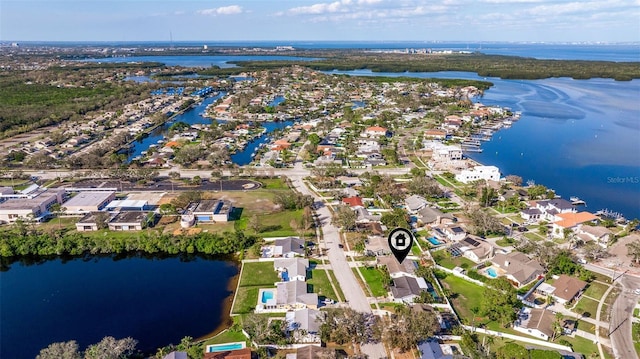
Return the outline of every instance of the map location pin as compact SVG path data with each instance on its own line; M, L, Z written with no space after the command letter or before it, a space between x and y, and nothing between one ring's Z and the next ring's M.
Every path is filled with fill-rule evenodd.
M396 228L389 234L388 241L391 250L396 259L401 263L407 256L411 249L413 242L413 237L412 233L408 230L403 228Z

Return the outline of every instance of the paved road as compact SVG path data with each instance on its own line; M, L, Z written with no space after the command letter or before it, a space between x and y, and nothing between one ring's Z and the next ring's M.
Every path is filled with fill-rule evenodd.
M316 200L316 204L318 219L322 227L324 242L328 258L337 280L351 309L372 314L372 310L365 294L355 277L349 265L345 255L343 249L339 248L340 238L338 230L331 222L331 214L328 208L322 204L322 200L307 188L300 176L289 176L295 189L301 193L313 196ZM387 358L387 354L382 344L379 343L375 344L369 344L362 346L362 351L371 359Z
M109 170L46 170L42 171L38 170L23 170L19 172L29 175L38 177L42 179L52 179L79 176L100 178L102 173L102 178L108 178ZM253 167L253 176L279 176L306 177L310 175L310 170L302 167L300 164L293 168L259 168ZM179 172L183 178L191 178L198 176L204 179L210 178L211 174L211 169L207 170L192 170L175 167L170 169L159 169L159 176L168 177L170 172ZM367 172L375 171L390 175L402 175L410 172L410 168L401 167L399 168L369 169L350 169L349 171L357 175ZM223 170L223 176L229 176L232 174L230 170Z
M633 309L640 298L640 295L635 295L634 290L640 287L640 278L631 275L615 272L611 269L585 264L584 267L591 271L605 275L610 277L615 276L615 281L622 285L622 291L618 296L611 309L610 323L609 328L609 338L610 338L615 357L619 359L637 359L638 357L634 349L631 328L631 320L633 313Z

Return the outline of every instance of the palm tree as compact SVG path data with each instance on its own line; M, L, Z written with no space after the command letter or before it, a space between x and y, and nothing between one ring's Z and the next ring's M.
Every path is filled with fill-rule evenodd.
M59 227L60 229L62 228L61 223L61 213L62 215L65 211L66 213L67 208L58 203L54 203L50 208L51 212L55 214L58 218L59 223Z

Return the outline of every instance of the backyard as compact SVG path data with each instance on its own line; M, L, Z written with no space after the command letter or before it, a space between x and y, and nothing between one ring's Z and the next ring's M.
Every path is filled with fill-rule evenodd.
M244 314L252 312L255 308L258 298L258 293L260 288L273 288L275 283L279 281L277 273L274 269L274 263L270 261L268 262L243 262L243 266L241 276L234 300L232 311L233 314Z

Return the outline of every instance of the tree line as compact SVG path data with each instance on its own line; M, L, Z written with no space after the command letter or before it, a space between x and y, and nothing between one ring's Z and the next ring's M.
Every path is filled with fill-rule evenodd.
M4 231L0 239L0 257L4 266L9 261L37 257L74 256L136 253L149 254L165 254L169 255L186 254L219 255L231 254L248 249L259 239L253 235L248 235L241 231L225 232L221 234L205 232L192 235L181 235L161 234L157 232L133 232L128 236L93 236L74 231L56 230L49 232L28 228L24 223L17 223L12 229Z

